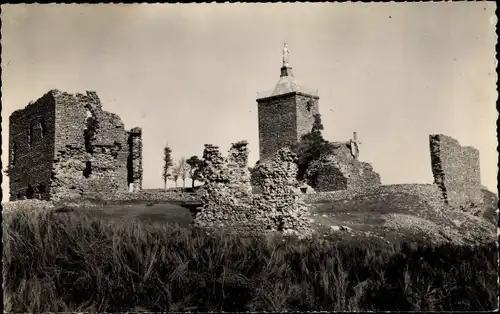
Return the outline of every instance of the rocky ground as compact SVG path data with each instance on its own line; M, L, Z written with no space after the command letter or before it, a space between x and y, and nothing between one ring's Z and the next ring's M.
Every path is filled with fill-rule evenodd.
M468 213L467 209L463 211L452 209L444 206L438 209L428 206L421 207L420 210L410 210L406 208L414 208L412 198L405 199L407 206L390 204L375 201L359 203L355 200L342 201L313 204L311 211L311 218L317 231L333 234L338 237L373 238L388 242L398 242L402 240L417 241L431 241L435 243L453 242L459 244L473 244L494 241L497 236L497 219L496 209L498 200L495 194L485 190L485 205L478 216Z
M471 244L495 240L497 236L497 216L495 212L497 200L496 194L485 191L485 207L481 216L475 216L463 211L444 208L437 210L431 207L423 207L419 210L406 210L413 207L411 198L406 199L408 207L374 201L360 203L355 200L320 203L311 205L309 218L312 220L314 229L321 234L339 239L370 239L385 242L398 242L405 240L412 242L426 241L439 242L452 242L462 244ZM90 201L71 202L54 204L50 202L35 200L25 200L6 203L2 205L4 213L19 210L48 210L60 212L79 212L83 211L100 218L112 220L126 220L135 219L157 223L173 223L188 227L193 220L188 210L180 206L180 202L169 200L134 200L113 202L109 201L102 202Z

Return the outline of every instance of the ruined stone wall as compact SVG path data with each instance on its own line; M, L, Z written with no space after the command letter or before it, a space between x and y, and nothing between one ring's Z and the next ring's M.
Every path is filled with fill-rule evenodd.
M335 155L326 156L320 160L312 162L307 174L309 184L318 192L344 190L366 189L367 188L381 185L381 180L380 175L374 171L372 166L368 163L357 160L352 155L348 144L341 144L335 151Z
M54 155L55 129L55 101L53 95L53 91L50 91L35 102L30 104L23 109L14 111L9 118L9 165L8 172L9 176L10 200L12 201L25 198L33 198L48 199L50 196L50 188L51 172Z
M127 167L128 169L128 185L133 184L133 192L137 192L142 190L142 177L143 173L142 160L142 128L137 127L130 130L129 133L128 143L129 151Z
M260 234L268 232L299 233L304 236L309 232L309 221L306 217L308 209L295 192L295 184L296 168L291 152L287 149L279 151L273 160L268 163L259 165L259 169L262 173L262 185L263 193L257 197L253 195L247 163L248 153L247 143L243 141L233 144L227 159L223 158L216 146L206 145L203 156L204 167L202 173L205 183L198 191L204 206L194 219L194 225L201 227L222 227L227 231L250 235Z
M53 169L51 186L54 199L79 197L88 192L112 193L116 191L127 191L127 183L128 136L124 128L124 124L117 115L102 110L101 102L95 92L89 92L85 95L81 94L74 95L63 92L55 92L54 97L56 101L56 130L55 134L56 142L55 149L56 155Z
M453 207L462 208L466 208L472 205L478 205L483 203L483 196L481 192L479 157L479 151L471 147L462 147L457 140L445 135L436 134L429 136L432 170L434 177L434 183L441 189L444 198L447 203Z
M343 190L326 192L320 192L304 196L306 203L319 203L356 200L363 201L382 201L390 197L394 207L400 205L401 208L405 208L409 211L413 210L418 211L423 205L427 205L437 210L441 209L444 204L444 200L441 191L438 186L431 184L395 184L389 185L373 186L366 189ZM415 196L419 201L405 202L406 196ZM393 197L398 195L402 197L396 198Z

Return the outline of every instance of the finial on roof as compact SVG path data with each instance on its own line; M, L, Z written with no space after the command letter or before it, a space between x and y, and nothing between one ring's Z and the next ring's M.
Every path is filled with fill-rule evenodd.
M289 51L286 43L284 43L283 51L282 56L282 66L285 67L289 67Z

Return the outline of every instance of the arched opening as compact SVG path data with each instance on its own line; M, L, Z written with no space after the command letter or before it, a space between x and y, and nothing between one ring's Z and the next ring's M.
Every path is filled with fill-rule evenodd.
M28 199L32 199L34 195L34 188L30 185L28 185L28 187L26 191L26 198Z
M89 176L90 176L92 172L91 163L90 161L86 161L85 165L85 169L83 170L83 174L85 178L89 178Z

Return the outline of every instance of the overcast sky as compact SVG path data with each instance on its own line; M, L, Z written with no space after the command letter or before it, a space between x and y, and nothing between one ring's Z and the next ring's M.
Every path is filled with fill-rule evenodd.
M495 2L435 2L426 3L239 4L133 5L2 5L2 161L5 168L8 154L8 117L14 110L22 108L51 89L72 92L97 91L105 110L119 114L128 129L138 125L143 128L144 188L162 188L162 157L165 141L171 146L175 158L201 155L205 143L217 144L226 155L232 141L248 140L250 144L250 166L258 160L258 130L256 93L274 88L279 78L283 42L288 43L291 65L298 83L318 90L325 138L336 141L349 140L355 130L360 140L360 159L371 163L381 175L383 184L406 183L432 183L428 137L432 133L444 133L480 150L482 183L496 193L497 158L496 111Z

